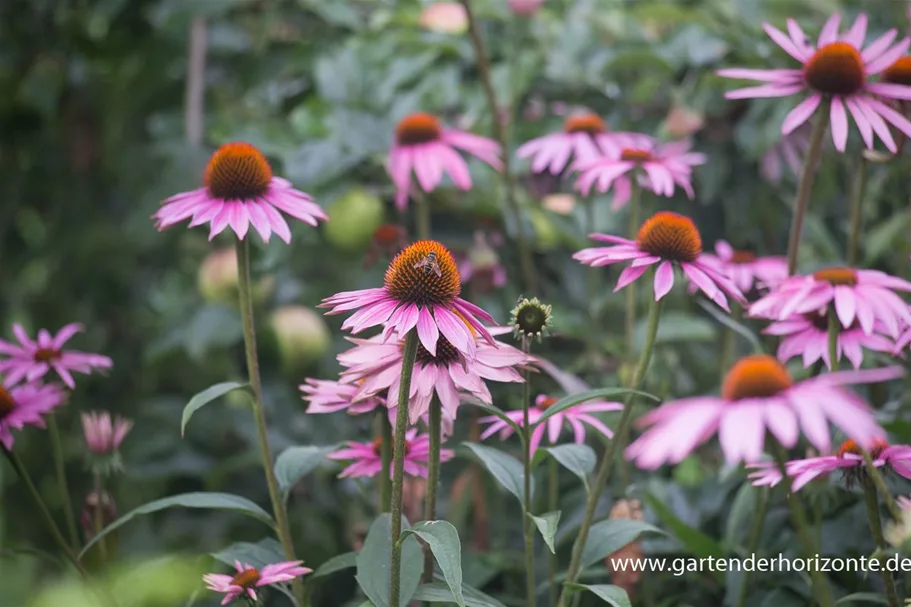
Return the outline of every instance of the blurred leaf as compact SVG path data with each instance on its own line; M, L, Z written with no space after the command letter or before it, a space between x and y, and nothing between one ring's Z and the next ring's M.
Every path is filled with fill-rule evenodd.
M405 532L415 534L428 544L445 579L456 603L462 607L466 607L462 594L461 545L457 530L451 523L439 520L421 522Z
M555 549L555 542L554 538L556 533L561 515L561 511L556 511L543 514L539 516L528 514L526 515L531 517L542 536L546 544L553 554L556 554Z
M897 241L907 231L908 221L907 215L900 213L896 213L889 218L870 228L864 236L862 240L864 251L863 267L869 267L888 254L894 254Z
M581 480L587 491L589 490L589 481L588 476L594 471L596 463L596 455L593 449L587 445L583 444L565 444L541 449L545 452L549 454L561 465L573 473Z
M615 607L631 607L630 600L626 591L618 586L610 585L585 585L572 583L567 585L567 588L574 591L588 590L605 602Z
M732 547L740 544L741 538L745 536L745 532L750 526L751 519L757 515L756 508L760 498L760 493L764 488L755 487L749 482L744 482L738 490L734 498L727 518L724 542L727 546Z
M229 346L239 342L242 338L242 325L237 311L224 305L214 304L202 307L191 319L184 330L183 343L188 355L195 360L201 361L207 352L213 348Z
M191 418L199 409L213 401L235 390L244 390L253 398L252 389L248 383L234 382L223 382L212 386L198 393L192 397L183 410L181 421L181 436L184 437L186 427Z
M412 600L439 603L455 603L456 600L447 584L443 582L432 582L434 583L420 585L414 595ZM505 607L502 603L478 590L464 584L461 589L466 607Z
M716 320L742 336L749 341L755 354L761 354L764 350L763 346L758 336L743 324L735 320L713 303L699 298L696 303L701 307Z
M351 568L356 567L357 563L357 553L353 552L348 552L332 557L317 568L313 573L308 576L308 579L316 578L329 575L338 571Z
M602 388L592 390L585 392L564 397L549 407L547 409L535 423L531 425L532 430L544 422L551 417L583 402L597 398L602 399L624 395L635 394L659 402L661 399L647 392L625 388Z
M256 543L244 542L237 542L220 551L211 554L213 558L230 566L234 566L235 561L260 569L265 566L285 560L281 544L275 538L265 538Z
M390 564L391 546L391 516L387 513L383 513L373 522L367 535L362 549L358 554L356 560L357 573L356 578L360 587L376 607L389 607ZM399 607L406 607L410 602L419 583L423 570L423 555L417 540L412 537L405 537L401 540L402 544L400 594ZM408 529L408 523L403 519L402 530Z
M329 446L308 446L290 447L281 453L276 460L274 468L276 478L284 498L286 499L294 485L302 478L314 470L325 460L327 455L336 449L336 445Z
M666 533L658 528L642 521L630 519L608 519L595 524L590 528L589 536L582 553L581 562L584 569L605 558L635 540L643 533L649 532L662 534Z
M689 551L694 555L701 558L710 557L720 558L725 556L726 552L722 546L712 538L684 522L678 517L660 500L650 493L645 495L647 503L655 510L658 517L663 523L669 527L674 534Z
M500 450L475 443L466 442L462 443L473 452L501 486L514 495L524 507L524 469L522 464L514 457ZM534 479L531 479L531 491L534 495Z
M661 320L656 338L656 343L711 341L716 338L716 326L704 318L688 313L670 311L661 313ZM641 351L644 341L646 326L646 322L643 318L636 324L634 340L637 345L637 351Z
M835 605L859 603L873 603L889 605L889 602L884 595L875 593L854 593L843 597L836 601Z

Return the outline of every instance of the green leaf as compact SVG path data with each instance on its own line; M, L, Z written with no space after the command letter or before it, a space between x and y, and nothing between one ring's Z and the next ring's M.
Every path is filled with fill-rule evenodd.
M572 583L567 585L568 590L577 591L587 590L593 593L605 602L615 607L631 607L631 603L626 591L618 586L610 585L587 585Z
M342 570L356 567L357 552L347 552L331 558L318 567L315 571L307 576L308 580L329 575Z
M701 299L697 299L697 303L701 307L717 321L744 337L751 345L755 354L760 354L764 352L763 346L759 338L756 334L743 324L733 319L732 317L725 313L713 303Z
M462 594L461 546L457 530L453 525L445 521L426 521L418 523L406 532L415 534L428 544L437 562L455 601L461 607L466 607Z
M185 429L188 423L197 410L232 391L240 389L246 390L252 396L252 390L248 383L234 382L225 382L213 385L192 397L183 410L181 422L181 436L185 436Z
M589 475L594 471L596 463L596 456L594 450L587 445L581 444L564 444L562 445L541 449L548 453L561 465L580 478L587 492L589 489Z
M281 544L273 538L266 538L257 543L243 542L237 542L218 552L212 553L212 557L221 562L231 566L237 561L260 569L266 565L285 560Z
M413 600L437 603L455 603L456 600L447 584L442 582L435 582L427 584L423 584L419 586L413 597ZM464 597L464 603L466 607L505 607L502 603L478 590L464 584L461 589Z
M656 512L659 518L672 530L674 534L693 555L703 558L712 556L718 558L725 556L726 552L722 546L712 538L699 530L687 524L678 517L660 500L650 493L646 494L646 501Z
M649 532L665 534L662 530L650 524L635 519L607 519L592 526L581 558L583 570L637 539L643 533Z
M863 602L866 603L889 604L888 600L883 595L875 593L853 593L853 594L845 596L834 603L837 605Z
M595 389L564 397L548 408L536 422L531 425L532 430L545 421L554 415L583 402L597 398L609 398L623 395L636 394L653 400L659 403L660 399L656 396L646 392L624 388L604 388L600 389Z
M528 514L531 517L551 552L555 554L555 545L554 540L561 514L560 510L543 514L539 516Z
M231 494L214 492L191 492L156 500L143 505L126 514L110 524L88 542L79 554L79 558L83 557L96 542L118 528L129 522L139 515L152 513L174 507L179 507L199 509L222 509L233 510L252 517L273 527L276 525L270 515L255 503L243 497Z
M500 419L507 423L518 436L523 437L521 426L507 416L505 412L497 407L482 402L473 398L468 398L462 401L464 404L471 404Z
M737 546L748 533L750 526L751 519L757 515L756 509L759 502L760 492L767 489L755 487L750 482L744 482L738 490L729 509L724 540L725 544L730 547Z
M389 607L391 538L391 515L385 512L372 523L363 547L356 557L357 579L359 585L369 600L377 607ZM402 539L402 551L399 607L407 606L419 584L423 569L423 557L421 549L416 539L408 536ZM408 528L408 522L403 518L402 531Z
M482 445L466 442L465 444L480 460L501 486L514 495L524 507L524 470L522 465L517 459L506 453L496 449ZM531 493L534 494L534 479L531 479Z
M330 446L307 446L291 447L283 451L276 460L274 470L282 494L286 498L295 484L302 478L318 467L325 459L327 455L336 449L336 445Z

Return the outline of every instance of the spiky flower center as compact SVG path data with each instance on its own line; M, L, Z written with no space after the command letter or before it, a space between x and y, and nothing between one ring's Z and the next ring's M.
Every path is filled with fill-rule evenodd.
M639 249L668 260L691 263L697 260L702 251L702 243L700 233L691 219L685 216L667 211L657 213L645 221L638 232L636 241Z
M588 113L568 117L565 121L563 130L567 133L585 133L593 136L607 131L605 123L600 117L594 114Z
M425 365L434 364L438 366L449 366L460 360L460 353L444 336L440 335L437 342L436 351L436 356L434 356L419 342L416 354L416 360L418 364Z
M546 410L558 402L559 399L549 396L544 398L543 398L537 403L537 407L542 410Z
M511 313L511 324L516 335L532 338L547 334L547 329L552 325L552 306L543 303L537 298L521 298Z
M896 61L882 72L879 79L884 82L903 85L907 86L911 86L911 56L903 56Z
M398 144L403 145L415 145L439 140L442 134L442 128L438 119L433 115L426 113L415 113L407 116L398 123L395 130L395 134Z
M231 580L231 584L246 589L253 588L261 578L260 572L254 568L249 568L236 574Z
M858 456L862 456L862 451L859 445L852 439L848 439L838 448L837 455L840 458L844 458L846 454L853 454ZM885 440L879 438L874 440L873 444L869 451L872 459L876 459L880 457L885 449L889 447L889 443Z
M630 148L626 148L621 151L620 159L623 161L633 162L641 164L650 161L652 158L652 153L646 150Z
M383 439L381 437L375 439L372 443L372 448L375 455L379 456L383 455L382 454ZM411 448L411 441L406 440L404 443L404 450L406 455L410 452Z
M385 286L388 293L395 299L424 306L436 304L448 304L460 294L461 288L460 275L453 257L447 248L438 242L431 240L421 240L410 245L397 254L390 264L385 275Z
M722 387L722 397L729 400L739 400L749 398L764 398L773 396L787 389L793 385L793 380L785 367L776 359L767 355L753 355L739 359L729 371L724 380Z
M213 154L205 170L204 183L212 197L228 200L251 201L266 193L269 187L273 175L269 164L265 157L256 147L244 142L236 142L223 145Z
M808 85L822 93L834 95L849 95L855 93L863 88L866 76L863 60L859 51L854 45L840 40L820 47L807 62L804 68L804 78Z
M743 250L734 250L731 258L730 263L737 264L748 264L756 261L757 257L754 253L749 251Z
M858 280L857 274L853 269L847 268L826 268L813 273L813 277L817 280L829 282L832 285L844 285L853 286L857 284Z
M37 362L47 363L61 359L61 354L60 350L52 348L38 348L34 355L34 360Z
M7 389L0 385L0 419L4 418L15 410L16 406L16 403L12 396Z

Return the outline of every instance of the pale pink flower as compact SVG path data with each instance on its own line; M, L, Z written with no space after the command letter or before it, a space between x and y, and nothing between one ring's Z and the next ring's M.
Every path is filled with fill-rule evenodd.
M794 276L781 283L772 291L752 304L749 309L749 316L781 320L787 320L793 315L814 312L833 305L842 328L848 329L857 323L865 335L872 335L876 324L880 322L887 335L897 339L902 327L911 324L911 312L908 305L897 295L895 291L911 291L911 282L878 271L847 268L827 268L806 276Z
M886 121L911 137L911 122L879 99L898 99L911 100L911 87L891 83L871 81L870 77L882 72L907 50L911 41L905 38L893 45L898 32L893 28L865 47L867 16L861 13L847 32L839 36L840 15L836 13L826 21L814 46L794 19L787 19L788 35L768 24L764 24L765 31L774 42L801 64L799 69L722 69L717 74L726 77L759 81L762 85L727 92L727 99L782 97L809 92L809 96L788 114L782 126L782 133L786 135L809 120L821 104L829 104L832 136L836 149L844 152L848 135L848 112L856 124L866 146L872 150L875 133L893 154L897 148Z
M618 134L608 131L606 124L598 115L590 112L583 112L566 117L562 131L548 134L525 143L516 150L518 158L531 158L531 172L538 173L547 171L555 175L561 173L573 161L578 164L591 162L609 152L619 152L619 143L615 143Z
M76 384L70 372L90 374L93 369L104 369L112 367L111 359L102 355L72 350L63 350L64 344L78 332L83 330L82 325L75 323L64 326L55 336L45 329L38 331L37 339L33 341L20 324L13 324L13 332L19 343L15 344L0 339L0 356L10 357L0 361L0 373L5 374L5 385L10 386L24 379L29 382L44 377L49 371L54 371L70 389L74 389Z
M553 415L533 430L530 440L531 453L535 453L547 433L549 444L556 444L564 427L568 425L573 431L573 443L584 444L586 439L586 425L599 434L609 439L614 437L612 430L593 414L622 410L622 403L598 400L580 403ZM490 424L481 435L481 439L485 439L499 432L499 439L504 440L513 434L513 429L507 422L496 416L488 416L478 419L481 424ZM529 424L535 424L549 408L559 400L544 394L537 396L533 407L529 407ZM506 416L521 427L524 425L524 413L521 409L504 411Z
M209 590L225 594L221 604L225 605L244 595L255 601L258 601L256 588L289 581L297 577L310 573L313 570L302 566L303 561L288 561L267 565L260 570L248 565L235 561L236 574L232 576L223 574L203 574L203 579Z
M11 450L14 444L13 429L20 430L29 425L41 428L45 428L44 416L65 402L65 393L55 385L49 384L43 385L36 382L32 382L11 387L0 385L0 441L7 450Z
M865 401L841 386L890 380L903 375L900 366L864 371L840 371L797 382L793 380L785 367L772 356L756 355L740 359L730 370L724 381L721 396L699 396L668 402L640 418L639 425L649 427L643 435L626 449L626 456L643 469L655 469L665 463L678 463L717 433L726 460L730 463L758 461L762 458L767 430L785 447L794 447L801 432L820 452L828 452L831 446L829 423L834 425L860 445L868 445L885 435Z
M785 257L777 256L759 257L751 251L745 250L735 250L726 240L718 240L715 246L715 255L705 254L706 260L717 264L742 293L749 293L753 288L760 289L773 288L788 278L787 261Z
M167 199L153 216L159 231L190 218L189 228L210 223L209 240L229 227L234 231L238 239L244 239L251 225L267 243L274 231L286 244L291 242L291 230L279 210L312 226L328 219L321 207L306 193L296 190L287 180L273 175L271 167L263 154L249 143L236 142L223 145L213 154L205 170L202 188L178 194Z
M112 420L110 413L95 411L81 414L81 419L86 443L90 451L97 455L105 455L114 453L118 450L123 440L133 426L133 422L118 416Z
M396 126L395 139L389 154L387 170L396 187L395 202L397 209L406 209L411 183L411 175L413 171L421 188L424 192L431 192L439 185L445 171L450 177L454 185L462 190L469 190L473 184L467 164L456 150L462 150L485 162L498 171L502 168L500 145L495 141L461 130L443 128L435 116L425 113L415 113L405 117Z
M538 11L545 2L545 0L508 0L509 7L514 14L524 16L531 15Z
M805 369L822 358L827 368L832 369L829 352L828 313L810 312L802 315L793 315L788 319L771 323L762 333L783 337L777 349L777 356L783 363L796 356L801 356ZM863 349L891 353L895 347L892 340L877 332L866 334L856 321L848 328L840 329L837 336L837 361L846 356L855 368L859 368L863 360ZM882 323L876 323L875 327L882 331Z
M812 127L805 123L787 135L782 137L762 156L760 164L760 172L764 179L773 184L779 184L784 176L785 165L793 176L798 177L802 170L806 154L809 150Z
M320 414L331 413L344 410L350 415L358 415L372 412L379 406L385 405L385 400L380 397L372 397L352 402L360 387L353 383L341 383L337 381L306 378L305 383L300 385L299 389L303 394L302 398L308 405L306 412L310 414Z
M364 443L349 441L346 448L341 449L328 455L329 459L352 462L339 474L339 478L354 477L374 477L382 471L382 439L379 438L370 443ZM427 465L430 456L429 443L429 435L425 434L419 436L416 429L411 429L406 433L404 463L404 471L409 476L426 478L428 474ZM447 461L454 457L454 451L447 449L440 449L440 461ZM390 475L393 473L390 465Z
M649 266L657 264L654 281L654 293L656 301L662 299L674 286L674 265L679 266L687 278L724 310L729 310L726 294L741 302L745 299L733 282L714 265L705 261L699 231L689 218L672 212L662 211L643 222L635 241L604 234L593 234L590 238L610 243L608 247L589 248L578 251L572 257L585 264L597 267L618 263L633 262L621 273L614 291L618 291L643 275Z
M434 32L448 34L461 34L468 30L467 14L463 5L459 2L434 2L423 9L419 17L418 23L423 28Z

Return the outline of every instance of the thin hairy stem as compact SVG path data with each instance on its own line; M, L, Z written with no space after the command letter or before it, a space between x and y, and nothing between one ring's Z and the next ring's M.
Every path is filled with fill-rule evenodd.
M530 426L529 413L531 395L529 369L524 370L523 401L523 466L524 470L523 513L523 527L525 547L526 606L531 607L536 607L534 543L534 526L531 518L532 512L531 482L532 476L531 430ZM523 350L527 355L530 350L530 340L522 338Z
M379 427L379 435L381 442L381 463L382 469L380 483L380 512L389 512L390 506L392 479L391 469L393 444L392 443L392 427L388 415L388 411L385 407L381 407L377 412Z
M855 188L852 206L847 258L849 266L855 266L858 262L862 225L863 205L867 183L868 171L868 161L865 155L861 153L855 183Z
M882 523L879 511L879 507L876 487L869 476L863 476L862 481L869 523L875 544L878 550L883 550L887 547L882 528ZM888 570L882 569L881 574L885 588L888 604L892 607L899 607L900 605L892 574Z
M831 372L839 370L838 349L838 340L840 329L840 323L836 312L832 304L827 313L828 354Z
M559 469L557 461L552 457L548 457L548 501L547 512L556 512L559 508ZM558 562L556 554L549 554L548 579L548 605L555 605L558 598L558 586L556 582L556 578L558 566Z
M437 519L437 503L440 480L441 427L442 421L441 403L438 398L434 397L431 402L429 412L429 453L427 487L425 501L424 520L432 521ZM425 555L424 582L429 583L433 582L434 558L428 544L424 548Z
M633 359L633 345L636 320L636 311L638 284L634 281L626 287L625 316L625 342L627 350L630 353L626 359L631 363ZM636 180L632 178L630 199L628 203L628 216L627 237L634 240L638 232L640 222L639 217L639 211L641 195L641 189Z
M50 434L52 447L52 455L60 498L64 512L64 517L71 547L78 550L79 544L78 533L73 508L73 504L66 476L61 437L55 414L50 414L47 419L48 429Z
M761 536L765 517L768 509L770 492L768 488L764 487L760 489L757 500L756 507L748 541L747 552L752 555L756 554ZM748 596L749 586L752 570L744 572L738 597L737 607L745 607Z
M815 170L822 152L822 144L829 120L829 104L823 103L818 111L817 119L812 131L809 147L801 175L794 205L788 247L788 274L793 275L796 269L802 228L808 205L814 179Z

